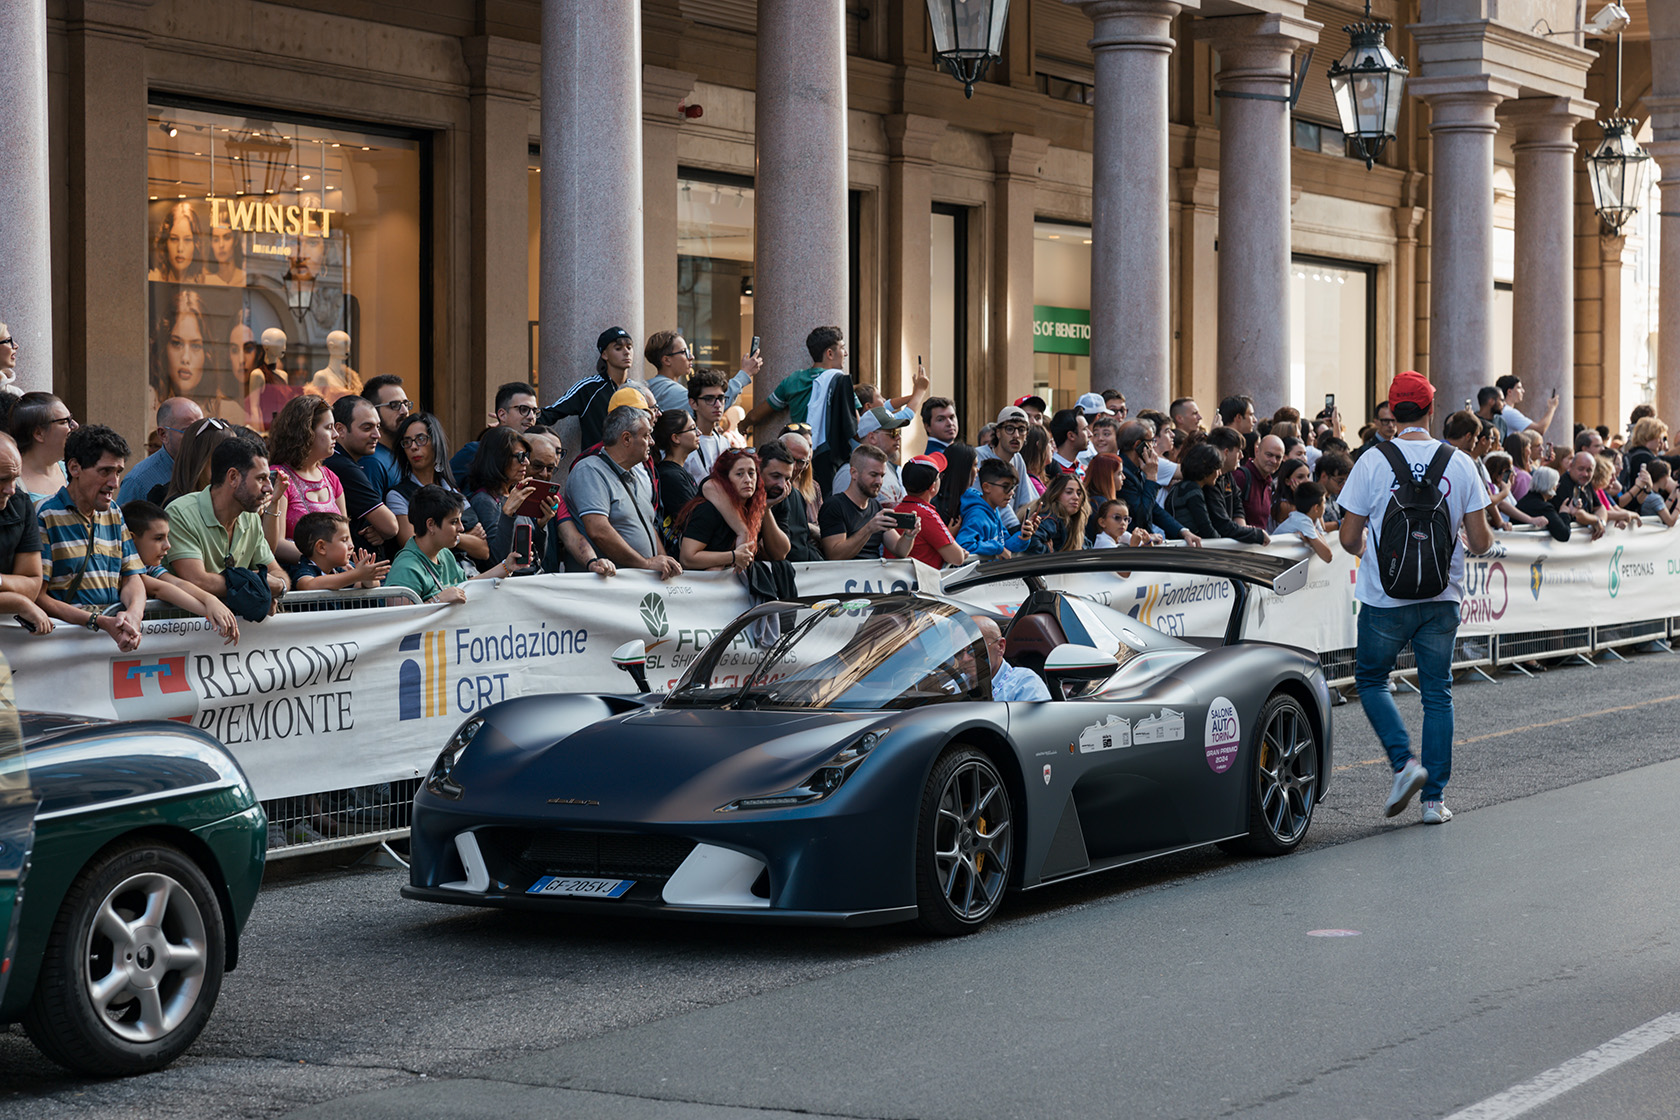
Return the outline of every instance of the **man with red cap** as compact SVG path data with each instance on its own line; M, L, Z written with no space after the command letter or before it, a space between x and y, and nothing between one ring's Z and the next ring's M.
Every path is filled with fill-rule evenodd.
M937 492L947 461L942 453L935 452L915 457L902 469L901 476L907 496L894 507L894 512L914 514L918 519L919 530L909 556L935 568L963 564L968 558L966 551L957 543L932 503L933 495Z
M1358 632L1356 682L1362 706L1391 762L1395 777L1384 815L1397 816L1421 789L1423 823L1440 824L1452 818L1441 797L1450 773L1454 721L1451 672L1463 587L1465 541L1478 555L1490 549L1493 538L1485 516L1468 516L1485 508L1490 499L1467 455L1432 437L1425 425L1433 410L1434 389L1421 374L1410 370L1395 377L1387 400L1400 429L1397 436L1357 459L1339 498L1344 515L1338 530L1342 547L1361 559L1355 581ZM1421 760L1412 756L1408 732L1387 686L1399 653L1408 642L1413 648L1422 700Z

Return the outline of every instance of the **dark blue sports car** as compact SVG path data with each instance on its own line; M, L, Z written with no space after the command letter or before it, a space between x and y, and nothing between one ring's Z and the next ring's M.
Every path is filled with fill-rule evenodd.
M1304 583L1305 564L1258 553L1148 548L1027 557L988 565L934 593L767 603L745 613L711 643L669 695L536 695L491 706L464 723L447 743L414 802L412 878L403 895L431 902L599 913L860 925L916 920L937 935L969 933L993 916L1006 894L1208 843L1277 855L1299 846L1325 790L1331 746L1329 694L1315 654L1286 646L1238 640L1251 584L1287 593ZM1118 611L1044 585L1057 572L1162 571L1231 580L1233 608L1223 639L1177 640ZM1001 622L1003 659L1041 679L1049 699L1000 702L991 693L999 649L986 633ZM987 603L1019 584L1018 606L1008 615L963 601L963 591L985 585ZM636 650L621 658L635 672Z

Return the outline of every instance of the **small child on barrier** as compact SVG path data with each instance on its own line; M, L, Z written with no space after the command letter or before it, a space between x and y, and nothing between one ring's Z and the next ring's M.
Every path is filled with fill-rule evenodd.
M317 511L306 514L296 522L293 539L303 558L290 572L296 590L342 590L348 588L373 588L381 586L392 564L379 559L368 549L354 549L348 517L335 512Z
M224 644L235 644L238 639L238 619L221 599L170 573L162 564L170 548L169 532L171 519L163 508L149 501L135 499L122 507L123 517L144 569L142 578L147 598L160 600L206 618L214 630L224 638Z
M1281 493L1274 506L1281 518L1273 532L1274 537L1291 532L1295 532L1322 561L1332 561L1332 551L1325 541L1321 521L1325 506L1325 493L1322 485L1309 481L1303 481L1296 484L1292 490Z

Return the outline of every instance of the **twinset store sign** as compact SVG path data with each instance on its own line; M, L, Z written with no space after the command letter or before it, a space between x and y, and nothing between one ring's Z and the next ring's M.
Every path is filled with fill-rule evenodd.
M274 233L295 236L330 236L332 216L337 212L331 209L293 205L285 206L252 198L227 199L212 197L207 200L210 210L210 226L226 228L235 232Z
M1036 305L1033 309L1033 350L1039 352L1086 356L1090 354L1090 310Z

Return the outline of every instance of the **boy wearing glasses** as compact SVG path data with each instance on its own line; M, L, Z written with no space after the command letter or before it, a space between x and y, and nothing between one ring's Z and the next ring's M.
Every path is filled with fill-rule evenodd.
M703 369L693 373L689 378L687 392L689 405L698 429L698 447L686 457L684 466L697 485L703 483L720 454L731 448L720 422L730 399L725 377L715 371Z

